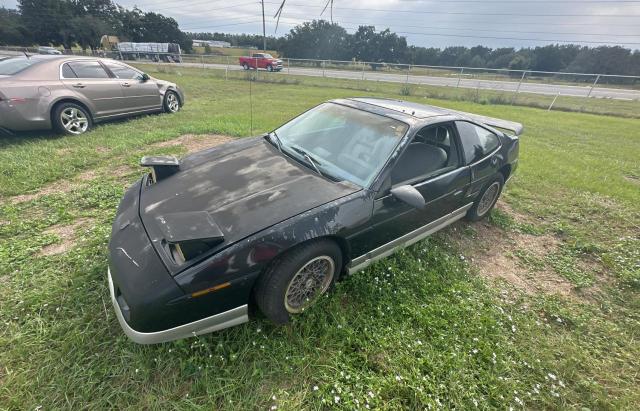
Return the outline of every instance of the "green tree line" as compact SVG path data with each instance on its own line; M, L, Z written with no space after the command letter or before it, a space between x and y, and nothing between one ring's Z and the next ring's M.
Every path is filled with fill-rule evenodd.
M408 45L406 38L386 29L378 32L374 26L360 26L355 33L350 34L340 25L322 20L316 20L297 25L282 37L267 37L267 48L278 51L283 57L306 59L357 60L371 62L374 69L380 62L422 65L491 68L503 68L515 70L529 70L563 72L611 74L640 76L640 52L617 46L590 47L571 44L567 45L554 44L543 46L516 49L512 47L492 48L482 46L464 47L430 48ZM201 40L221 40L230 42L233 46L247 46L262 47L262 36L256 35L217 33L187 33L191 38Z
M75 45L93 50L100 46L101 35L117 35L121 41L178 43L184 51L191 51L192 41L179 27L175 19L151 12L144 12L137 8L127 9L109 0L18 0L18 10L0 8L0 45L28 46L37 45L63 46L66 50Z

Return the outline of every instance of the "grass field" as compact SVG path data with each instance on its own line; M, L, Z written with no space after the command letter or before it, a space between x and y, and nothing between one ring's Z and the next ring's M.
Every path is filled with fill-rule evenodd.
M144 173L136 164L143 154L183 153L221 140L206 134L240 137L266 131L319 101L358 94L399 97L400 85L363 84L368 91L351 89L332 82L330 86L253 82L253 113L250 117L249 82L183 72L149 74L177 81L185 88L189 103L176 115L154 115L100 126L84 137L60 137L43 132L0 139L0 409L287 409L366 408L389 409L532 409L638 409L640 405L640 298L640 120L429 98L414 94L403 98L523 122L527 131L522 138L520 167L490 219L476 224L459 223L339 283L321 303L285 327L276 327L258 316L246 324L198 338L154 346L138 346L125 339L110 305L106 279L108 237L115 209L125 188Z

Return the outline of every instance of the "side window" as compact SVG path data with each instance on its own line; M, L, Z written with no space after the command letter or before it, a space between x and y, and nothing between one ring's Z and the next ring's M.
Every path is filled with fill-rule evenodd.
M460 162L451 124L441 124L426 127L418 131L397 162L391 174L391 181L392 185L412 182L438 175L456 168Z
M486 156L496 149L500 144L498 137L490 131L484 128L468 122L462 121L458 121L456 124L460 137L467 165L479 160Z
M119 79L132 79L139 80L143 77L139 72L129 67L124 66L116 63L107 62L106 65L113 74Z
M105 79L109 78L109 76L102 66L96 61L76 61L67 63L79 79L80 78L88 79L92 78L101 79Z
M75 73L71 68L68 63L65 63L62 67L62 77L66 79L74 78L78 78L77 77Z

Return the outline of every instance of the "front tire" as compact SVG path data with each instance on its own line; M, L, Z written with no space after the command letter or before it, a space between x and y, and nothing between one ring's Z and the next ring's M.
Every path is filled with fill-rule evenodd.
M467 213L466 218L469 221L478 221L488 216L495 205L501 193L504 183L504 178L502 174L498 173L484 188L474 203Z
M171 91L167 91L165 94L163 103L164 111L168 113L177 113L180 109L180 101L178 96L176 92Z
M256 304L262 312L268 319L277 324L284 324L289 322L291 314L301 313L310 307L333 286L342 268L342 254L340 248L335 242L328 240L318 240L303 245L288 252L276 260L261 276L258 280L254 292Z
M247 63L243 63L242 67L243 67L244 70L249 70L249 67Z
M79 135L84 133L91 129L92 125L92 120L88 110L77 104L68 102L70 103L61 103L54 108L52 118L55 130L66 135Z
M269 72L273 72L274 70L272 65L268 65L267 68L267 69Z

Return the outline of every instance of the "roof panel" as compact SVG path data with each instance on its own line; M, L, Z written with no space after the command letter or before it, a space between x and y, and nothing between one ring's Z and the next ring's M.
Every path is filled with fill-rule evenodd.
M433 106L399 100L379 98L353 98L353 100L372 105L407 114L417 118L425 118L444 115L451 114L451 111L441 108Z

